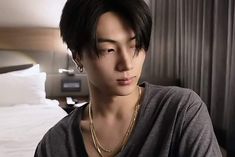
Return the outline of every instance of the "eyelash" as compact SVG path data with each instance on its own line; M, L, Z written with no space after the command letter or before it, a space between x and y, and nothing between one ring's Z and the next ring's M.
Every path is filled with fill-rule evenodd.
M113 48L109 49L102 49L98 50L103 54L107 54L105 53L110 54L112 54L117 51ZM136 53L136 49L137 50L135 46L131 46L128 48L135 50L132 52Z
M97 51L101 52L101 54L111 53L112 51L112 53L116 51L113 49L101 49Z
M111 52L115 52L115 50L113 49L109 49L105 50L109 53Z

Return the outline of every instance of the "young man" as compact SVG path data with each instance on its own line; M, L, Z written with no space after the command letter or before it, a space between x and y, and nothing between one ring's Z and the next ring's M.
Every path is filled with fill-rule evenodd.
M90 102L82 107L76 109L47 132L39 144L35 153L35 157L111 157L115 156L124 157L222 157L205 104L201 100L194 92L188 89L173 87L165 87L152 85L145 82L138 86L138 84L147 49L148 49L151 31L151 18L148 7L143 0L68 0L63 10L60 25L61 32L63 39L67 44L69 49L72 51L73 57L80 70L86 69L90 93Z

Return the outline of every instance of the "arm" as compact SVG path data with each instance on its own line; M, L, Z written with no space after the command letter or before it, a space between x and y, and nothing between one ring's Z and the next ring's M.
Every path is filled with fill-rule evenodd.
M181 135L179 147L179 156L182 157L222 157L222 155L216 138L215 135L210 117L206 106L196 94L192 92L190 98L192 101L185 112L183 125Z
M35 151L34 157L49 157L51 156L47 154L47 153L45 144L42 140L38 145Z

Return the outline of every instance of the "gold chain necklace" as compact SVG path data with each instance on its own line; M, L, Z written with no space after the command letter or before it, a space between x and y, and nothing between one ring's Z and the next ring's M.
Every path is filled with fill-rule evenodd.
M117 150L116 151L104 148L104 146L102 146L97 137L93 122L92 115L91 107L91 103L89 103L88 107L88 111L90 123L90 130L92 138L92 140L96 150L101 157L103 157L104 156L102 152L110 153L114 153L116 154L121 150L123 150L133 129L135 124L135 123L138 113L140 105L141 90L138 86L139 96L137 103L136 103L134 111L132 115L131 121L127 130L121 143L121 149Z

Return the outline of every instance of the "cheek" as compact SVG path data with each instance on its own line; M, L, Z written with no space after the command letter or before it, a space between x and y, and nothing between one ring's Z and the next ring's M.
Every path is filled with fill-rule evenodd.
M140 70L142 69L145 59L145 52L140 52L135 61L136 70L142 71Z
M92 86L94 86L98 88L102 88L101 87L106 89L110 87L113 83L114 77L113 70L112 72L111 67L103 64L93 64L91 65L90 65L85 68L87 73L87 78L89 82Z
M97 62L93 62L85 65L85 68L89 78L92 79L92 78L94 79L99 78L99 79L103 78L104 79L108 77L112 76L112 66L106 62L102 61L95 61Z

